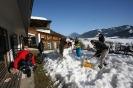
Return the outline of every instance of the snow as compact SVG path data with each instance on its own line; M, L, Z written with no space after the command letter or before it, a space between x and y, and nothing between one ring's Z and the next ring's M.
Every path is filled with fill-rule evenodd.
M129 33L133 33L133 29L131 29L130 28Z
M33 36L34 38L35 34L27 33L29 34L27 35L32 37Z
M31 16L31 19L35 19L42 20L48 20L46 18L42 17L35 16Z
M109 42L119 43L117 42L123 43L123 46L125 44L126 46L126 43L130 43L129 44L133 43L133 39L126 39L118 38L117 36L115 37L109 37L105 38L105 41L111 41ZM93 39L96 40L98 40L98 37L93 37L95 38L87 38L88 40L89 41ZM83 42L87 42L85 41L84 41ZM82 40L83 40L83 39L82 38ZM85 44L86 44L87 43L85 43ZM89 44L90 44L90 43L89 42Z
M115 43L116 42L120 42L126 45L126 43L132 43L133 41L133 39L125 39L119 38L113 39L109 38L105 38L106 41L111 41Z
M63 52L64 57L60 58L62 57L56 52L53 52L49 53L45 51L44 53L47 53L47 58L44 59L45 63L44 68L47 72L46 75L49 75L54 83L54 85L59 84L58 88L133 88L133 56L128 55L116 54L108 54L106 58L105 57L107 65L108 66L105 66L101 69L98 68L100 61L98 57L92 58L90 57L92 56L96 53L95 52L84 50L82 50L82 55L81 57L77 57L75 52L77 51L72 52L71 48L68 49L64 49L64 54ZM119 42L125 43L124 44L133 42L132 39L124 39L116 38L118 39L105 38L106 41ZM82 39L84 38L79 38L79 40L86 46L84 47L88 47L88 44L91 48L93 47L90 42L90 40L95 39L97 39L97 37L93 38L88 38ZM83 67L83 62L89 62L93 64L94 65L94 69L87 67ZM58 49L57 51L59 52Z
M88 46L91 48L93 47L90 42L89 40L81 39L80 39L83 44L83 46L84 44L86 49Z
M133 42L133 39L132 38L130 39L124 39L116 37L109 37L111 38L108 37L104 39L106 40L105 41L116 43L120 42L121 43L123 44L121 45L126 45L128 43L130 46ZM95 38L79 38L79 40L81 40L81 41L85 46L86 49L88 46L91 48L93 47L91 43L90 44L90 40L98 40L98 37L93 37Z
M95 52L93 52L84 50L83 49L81 58L77 57L75 53L76 52L71 53L67 53L63 58L63 59L60 58L58 53L56 52L50 52L52 53L44 52L47 53L47 58L45 58L45 62L44 69L46 69L47 72L46 75L49 75L55 83L54 84L55 86L58 82L59 84L58 88L133 88L133 57L131 56L127 56L119 54L108 54L106 58L106 61L108 65L105 68L105 66L101 69L98 68L99 63L99 59L98 58L94 58L90 59L91 56L94 55ZM86 67L83 67L81 66L85 58L89 59L87 61L87 62L91 62L94 66L94 69Z
M102 32L101 29L96 30L99 32Z
M127 26L126 29L130 29L131 27L132 26Z

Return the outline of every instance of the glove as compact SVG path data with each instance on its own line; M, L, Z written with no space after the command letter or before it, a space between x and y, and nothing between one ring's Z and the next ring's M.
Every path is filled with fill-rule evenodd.
M33 71L36 71L37 67L37 65L33 67Z

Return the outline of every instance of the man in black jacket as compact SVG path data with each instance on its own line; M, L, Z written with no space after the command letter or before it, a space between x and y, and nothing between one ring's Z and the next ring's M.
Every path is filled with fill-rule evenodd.
M99 34L99 41L104 43L105 41L104 35L103 34Z
M43 53L45 45L44 44L44 39L43 37L38 45L38 49L40 53L40 61L44 60L43 59Z
M96 52L96 54L92 57L95 57L100 54L101 54L100 59L100 63L99 68L102 68L104 63L105 67L107 64L105 62L105 57L108 53L109 51L108 47L105 43L98 41L92 40L90 41L92 45L94 45L97 51L99 51L99 50L103 52L100 53Z

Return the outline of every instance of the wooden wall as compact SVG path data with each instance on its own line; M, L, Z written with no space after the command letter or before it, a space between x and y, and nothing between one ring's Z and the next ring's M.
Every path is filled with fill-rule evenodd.
M48 44L50 41L52 45L52 49L56 49L59 45L60 41L60 39L63 37L58 35L52 34L41 32L35 31L33 28L31 31L31 28L28 32L28 33L35 34L40 33L40 40L42 38L46 39L44 40L45 44L45 49L49 49ZM55 42L57 43L57 47L54 46Z

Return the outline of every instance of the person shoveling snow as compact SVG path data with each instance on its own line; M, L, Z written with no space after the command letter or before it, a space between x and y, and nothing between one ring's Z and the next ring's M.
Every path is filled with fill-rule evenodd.
M76 55L79 57L81 57L81 44L80 40L77 40L75 44L76 50Z
M105 67L107 65L105 61L105 58L109 51L109 48L106 44L99 41L92 40L90 41L93 46L95 46L96 50L99 50L103 52L101 52L100 61L100 65L98 67L101 69L103 66L104 63ZM98 55L100 53L95 52L97 53L93 56L92 57L92 58Z

